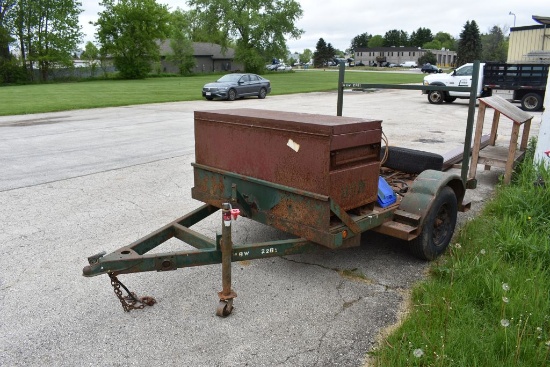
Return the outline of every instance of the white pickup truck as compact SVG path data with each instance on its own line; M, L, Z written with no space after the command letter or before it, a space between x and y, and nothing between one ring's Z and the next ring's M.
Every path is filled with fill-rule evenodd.
M493 90L507 90L512 92L512 100L521 102L522 109L529 111L534 111L542 109L545 92L549 66L548 64L517 64L495 63L480 63L478 90L476 94L479 97L492 95ZM471 87L473 70L473 63L467 63L447 74L432 74L425 77L423 82L424 86L432 85L454 87ZM458 98L469 98L470 92L444 91L433 91L427 90L422 92L428 95L428 101L433 104L440 104L444 102L451 103Z

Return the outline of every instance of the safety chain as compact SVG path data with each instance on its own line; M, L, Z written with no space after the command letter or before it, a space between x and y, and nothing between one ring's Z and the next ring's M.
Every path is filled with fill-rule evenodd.
M138 298L134 292L130 292L125 285L120 282L114 273L110 272L108 274L110 278L115 294L120 301L123 308L125 312L129 312L134 309L142 309L146 306L153 306L157 301L152 297L145 296L140 298ZM123 296L121 289L120 290L121 286L128 294L127 296Z

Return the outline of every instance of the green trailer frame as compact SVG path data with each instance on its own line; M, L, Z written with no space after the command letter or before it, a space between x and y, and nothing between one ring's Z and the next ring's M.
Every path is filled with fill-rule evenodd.
M108 273L115 293L126 311L154 304L154 299L150 297L138 297L121 283L117 275L151 271L169 271L181 268L215 264L222 264L222 291L218 293L219 300L216 315L224 317L231 313L236 295L231 286L231 262L314 252L322 248L336 249L359 246L362 233L371 230L409 241L415 241L420 256L429 259L437 256L446 248L456 221L456 211L467 211L470 205L463 203L466 188L476 186L466 181L466 175L459 176L453 173L430 170L420 173L412 183L406 195L398 202L385 208L371 205L346 212L330 197L198 164L193 164L195 175L201 180L214 183L206 193L193 188L193 197L207 203L146 236L109 254L104 252L88 257L88 265L83 268L83 275L89 277ZM301 210L306 210L315 218L330 215L330 224L327 228L315 226L307 230L298 231L295 224L290 219L283 227L299 238L248 244L234 244L231 237L232 224L239 215L268 225L272 223L271 209L279 202L290 202ZM388 88L422 90L423 86L384 85L343 83L344 68L341 64L337 115L341 116L344 88ZM190 228L215 213L221 208L221 234L217 234L214 240ZM172 238L179 240L193 247L193 250L159 253L149 252ZM473 125L473 113L475 106L475 92L473 92L469 112L464 156L468 157ZM477 80L473 80L471 91L476 91ZM457 202L444 201L451 196L455 198ZM467 162L462 168L463 173L468 171ZM448 91L453 88L438 87ZM122 288L128 293L123 296Z

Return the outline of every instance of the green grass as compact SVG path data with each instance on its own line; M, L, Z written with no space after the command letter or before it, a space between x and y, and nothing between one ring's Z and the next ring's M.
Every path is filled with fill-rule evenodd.
M550 189L533 184L540 178L550 186L550 171L542 167L533 167L531 159L527 159L515 175L513 184L509 186L499 186L495 196L479 216L463 227L449 251L442 259L431 266L431 275L428 280L416 286L412 293L412 310L402 325L382 342L381 348L373 353L378 366L515 366L550 366Z
M218 79L219 75L210 74L188 77L152 78L141 80L104 80L64 83L39 84L18 86L0 87L0 98L1 104L0 115L12 115L80 109L166 102L198 100L202 99L201 90L204 84ZM321 69L287 73L272 73L263 75L272 81L272 95L277 95L321 91L337 90L338 72L334 71L325 71ZM421 83L423 76L418 74L407 74L391 72L347 72L345 82L398 84L402 83Z

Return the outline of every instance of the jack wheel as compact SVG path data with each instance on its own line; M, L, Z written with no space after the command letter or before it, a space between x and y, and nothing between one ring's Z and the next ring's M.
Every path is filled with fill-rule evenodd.
M220 300L218 306L216 310L216 315L220 317L226 317L230 315L233 309L233 299L228 299L230 300Z

